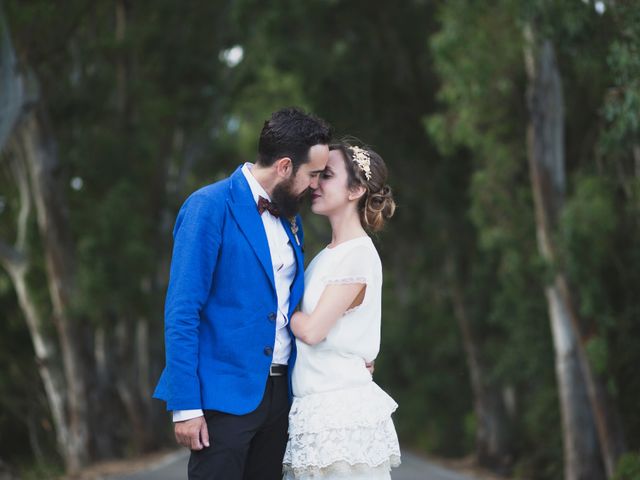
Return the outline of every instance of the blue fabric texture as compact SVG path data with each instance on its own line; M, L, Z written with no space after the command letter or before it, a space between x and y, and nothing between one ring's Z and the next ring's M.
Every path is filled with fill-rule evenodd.
M165 304L165 330L166 364L153 396L166 402L168 410L209 409L240 415L254 411L261 401L267 381L275 340L275 323L271 314L277 312L278 304L267 237L249 186L239 167L230 177L200 189L189 196L179 211L173 233L174 240L169 283ZM292 234L289 220L281 219L296 256L297 271L291 289L289 318L300 302L304 287L303 236L301 221L297 215L299 246ZM289 361L289 379L296 358L295 341Z

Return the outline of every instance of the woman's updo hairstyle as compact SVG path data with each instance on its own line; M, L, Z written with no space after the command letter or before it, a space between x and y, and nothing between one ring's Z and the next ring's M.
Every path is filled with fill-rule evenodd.
M330 145L330 150L339 150L342 154L348 175L348 189L354 189L361 185L367 190L358 203L358 210L363 226L374 233L382 230L386 221L393 216L396 206L391 189L386 183L388 171L383 159L374 151L366 147L360 147L353 145L346 141Z

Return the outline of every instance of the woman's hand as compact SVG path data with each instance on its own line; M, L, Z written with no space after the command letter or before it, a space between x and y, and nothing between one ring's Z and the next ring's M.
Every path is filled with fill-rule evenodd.
M366 362L365 360L365 365L366 367L369 371L371 375L373 375L375 368L375 360L374 360L370 362Z

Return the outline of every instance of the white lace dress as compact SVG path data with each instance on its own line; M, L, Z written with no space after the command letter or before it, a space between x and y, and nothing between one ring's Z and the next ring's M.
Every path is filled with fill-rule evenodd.
M313 311L326 285L338 284L363 283L367 286L362 304L346 312L333 327L325 340L312 347L297 340L298 354L292 377L294 398L289 417L289 439L284 459L284 480L365 480L390 479L390 469L400 464L400 448L391 415L397 408L396 402L374 383L364 361L374 361L380 346L382 269L378 253L369 237L364 236L343 243L333 248L326 248L315 257L305 272L305 292L301 308L306 314Z

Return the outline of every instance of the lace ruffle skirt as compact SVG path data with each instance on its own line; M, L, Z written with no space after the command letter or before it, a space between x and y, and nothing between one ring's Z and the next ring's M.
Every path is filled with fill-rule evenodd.
M308 480L335 478L389 479L389 469L400 464L400 450L397 436L391 417L398 406L395 401L378 386L372 382L364 386L319 393L294 398L289 417L289 438L284 459L285 479Z

